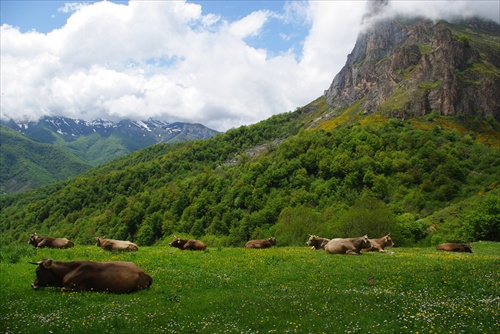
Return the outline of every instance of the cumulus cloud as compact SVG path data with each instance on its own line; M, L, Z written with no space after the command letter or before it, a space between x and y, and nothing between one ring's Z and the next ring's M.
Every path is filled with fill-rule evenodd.
M321 95L344 64L355 43L366 4L360 1L293 1L286 3L281 14L264 10L253 12L238 20L229 22L214 13L202 14L201 5L180 1L131 1L126 5L103 1L86 5L68 4L60 9L72 13L65 26L45 34L34 31L22 33L18 29L5 24L1 26L1 118L22 118L35 119L43 115L61 115L85 119L106 118L115 119L128 118L145 120L150 117L173 121L197 122L221 131L244 124L251 124L267 118L274 114L292 110L309 102ZM292 26L310 27L300 50L286 50L279 54L272 54L265 49L252 47L248 38L259 38L272 18ZM417 10L413 3L398 1L391 5L390 10L409 13ZM465 2L457 11L467 10L479 13L479 9ZM444 1L449 12L454 2ZM419 3L426 8L431 5L427 1ZM290 36L289 32L283 32L281 36ZM437 15L433 6L430 14Z

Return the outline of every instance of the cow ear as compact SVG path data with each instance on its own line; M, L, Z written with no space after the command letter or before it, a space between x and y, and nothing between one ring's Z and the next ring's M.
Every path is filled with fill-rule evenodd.
M43 264L46 269L50 269L53 263L53 260L51 259L47 259L49 260L46 260Z

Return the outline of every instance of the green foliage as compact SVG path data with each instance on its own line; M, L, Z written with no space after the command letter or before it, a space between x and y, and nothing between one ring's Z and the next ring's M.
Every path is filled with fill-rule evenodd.
M275 227L277 242L278 244L291 245L304 245L304 240L308 240L308 234L314 233L312 231L318 230L320 223L321 225L320 215L314 210L310 208L300 206L294 208L288 207L282 210Z
M338 217L332 218L330 236L342 238L357 237L367 234L371 238L378 238L390 233L395 242L398 241L399 236L397 230L396 216L384 202L375 198L372 194L366 193L361 197L346 211Z
M469 214L468 220L472 227L475 239L495 241L500 239L500 197L496 194L486 194L483 199L478 211L473 214Z
M64 180L82 173L91 168L91 165L79 157L68 152L60 148L30 140L6 126L0 125L0 140L1 144L0 157L0 181L1 191L0 195L13 194L21 192L27 189L35 188Z
M393 248L394 254L367 253L360 256L329 255L324 252L311 250L307 247L275 247L263 250L211 247L206 252L188 252L165 246L143 247L137 252L116 253L105 251L95 246L76 246L67 250L41 249L35 252L31 246L23 245L24 251L1 247L0 254L21 252L17 262L11 263L2 256L0 265L2 291L0 295L0 333L215 333L346 333L355 331L360 333L445 332L489 333L499 325L500 311L498 307L500 244L491 242L472 243L473 254L436 251L434 247L424 248ZM35 276L35 266L28 263L42 258L66 261L77 259L96 261L132 261L153 277L153 285L147 290L121 295L91 292L61 292L58 288L49 287L34 291L30 286Z
M93 169L73 180L19 195L0 199L0 233L4 234L3 244L10 244L26 238L26 231L67 237L81 244L94 244L96 236L131 240L142 246L154 244L175 233L183 233L201 239L208 236L222 246L241 246L251 238L266 238L275 234L280 245L304 244L306 234L317 234L325 237L370 235L373 239L391 232L397 244L430 243L432 235L462 230L461 235L452 237L469 241L487 237L490 225L467 223L467 229L456 228L471 220L458 221L453 229L446 228L449 219L429 218L433 213L492 190L500 176L500 153L497 148L475 142L476 132L472 130L462 133L462 127L452 127L453 122L437 116L407 121L366 117L363 122L337 127L333 130L303 129L305 122L316 113L311 105L290 113L281 114L254 125L241 127L207 140L170 145L158 144ZM479 211L480 206L467 206L463 213L472 217ZM323 109L319 99L313 105ZM480 127L477 121L473 128Z

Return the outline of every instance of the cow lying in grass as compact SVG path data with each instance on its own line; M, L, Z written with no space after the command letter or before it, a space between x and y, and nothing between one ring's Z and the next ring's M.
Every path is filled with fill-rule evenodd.
M127 293L148 288L152 285L152 277L147 274L140 268L131 262L103 262L81 261L62 262L49 259L44 259L38 262L29 262L36 265L36 277L32 285L33 289L50 286L55 287L60 287L62 291L92 291L116 293Z
M98 246L105 250L111 251L115 250L116 251L138 251L138 246L135 244L129 241L116 240L112 239L105 239L101 237L98 237L97 240L96 246Z
M459 243L446 243L436 246L437 251L438 250L444 251L461 252L467 252L472 253L472 248L471 246Z
M201 241L193 239L182 239L175 236L174 235L174 239L168 244L172 247L175 247L181 249L181 250L185 250L202 251L206 249L206 244Z
M41 236L39 236L35 233L30 236L28 243L29 244L33 245L36 249L41 248L70 248L74 246L74 245L75 244L66 238L56 238Z
M325 245L325 249L327 253L334 254L342 254L357 255L361 255L361 250L365 248L370 248L371 244L366 234L365 236L356 238L340 238L332 239Z
M276 239L275 237L271 237L271 238L260 240L252 240L248 241L245 245L246 248L259 248L257 249L269 248L276 245Z
M365 252L376 252L387 253L387 252L384 247L389 247L394 246L394 244L391 238L389 232L389 234L381 238L375 239L369 239L370 243L371 243L371 247L362 250Z

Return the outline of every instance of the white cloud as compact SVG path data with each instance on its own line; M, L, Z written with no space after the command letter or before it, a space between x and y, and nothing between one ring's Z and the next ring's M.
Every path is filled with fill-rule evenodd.
M75 12L82 8L86 7L89 4L85 3L74 2L72 3L65 3L64 6L59 8L58 11L59 12L68 13Z
M292 110L309 102L321 95L344 64L355 43L366 2L354 1L334 1L288 2L282 13L256 11L235 22L226 22L215 14L202 15L201 6L180 1L130 1L127 6L104 1L80 7L67 6L65 10L74 11L65 26L46 34L34 32L21 33L18 29L4 24L1 28L1 113L3 118L37 117L49 114L59 114L86 119L104 118L117 119L122 118L145 119L152 117L172 121L197 122L221 131L244 124L251 124L267 118L274 114ZM272 57L267 50L252 47L244 41L249 37L259 38L271 17L292 25L311 26L298 60L291 50ZM407 7L396 1L394 9L410 11L417 10L408 2ZM288 36L294 32L283 31L281 36Z
M386 12L390 15L401 14L409 16L421 16L436 20L442 19L449 20L457 18L465 18L477 16L489 19L500 23L500 1L477 1L443 0L434 0L432 1L392 1L390 2Z
M266 22L268 18L269 13L266 11L257 11L253 12L242 19L231 24L229 28L229 31L236 36L240 38L245 38L245 37L258 35L260 31Z

